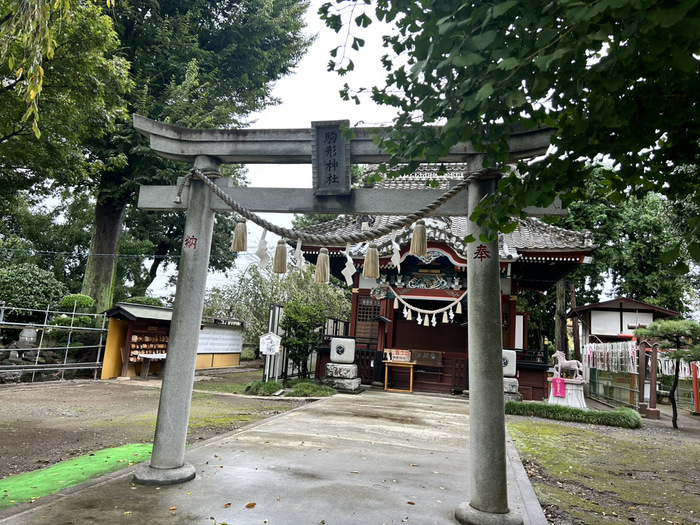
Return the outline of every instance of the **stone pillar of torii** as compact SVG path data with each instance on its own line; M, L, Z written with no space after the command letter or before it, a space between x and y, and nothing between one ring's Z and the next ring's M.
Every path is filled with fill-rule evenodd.
M304 163L313 165L314 189L233 187L226 178L214 181L236 203L253 212L407 215L407 211L417 210L442 194L442 190L381 190L350 187L350 164L385 163L390 157L375 146L370 129L352 128L351 139L343 139L343 131L349 127L346 121L316 122L308 129L254 130L191 130L168 125L134 115L134 127L150 139L151 149L165 158L188 163L202 174L216 174L223 163L295 164ZM200 180L192 179L183 186L141 186L138 208L166 211L187 210L186 221L171 324L167 363L164 374L151 462L135 471L135 481L148 484L175 484L194 479L196 470L184 458L196 358L196 350L205 292L215 212L232 210ZM458 506L454 515L460 523L522 523L522 517L508 507L506 471L505 422L503 387L499 252L498 240L469 244L468 286L471 306L468 310L470 401L470 500ZM480 179L433 213L439 216L469 216L481 200L496 190L496 178ZM510 140L511 161L544 154L549 146L550 130L534 130L513 135ZM465 162L470 173L482 168L481 157L470 144L459 143L437 162ZM533 215L561 214L561 208L525 210ZM484 229L473 223L471 232L477 240Z

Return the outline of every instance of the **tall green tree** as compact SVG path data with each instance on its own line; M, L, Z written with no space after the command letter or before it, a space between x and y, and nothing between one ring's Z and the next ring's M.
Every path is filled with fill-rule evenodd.
M676 363L674 378L669 394L672 406L672 424L674 429L678 428L678 414L675 396L679 381L680 363L682 359L688 362L700 360L700 326L697 322L686 320L660 320L652 322L647 328L635 330L635 334L640 338L650 338L661 342L660 348L668 350L666 355L671 357Z
M322 304L309 302L299 299L294 299L286 304L283 316L280 322L280 327L286 332L282 338L281 343L286 349L288 357L299 371L299 378L309 378L309 372L307 363L311 352L320 345L322 336L322 328L328 315Z
M602 183L605 174L600 170L595 170L584 184L584 198L570 203L568 215L557 222L561 226L578 231L586 229L592 232L594 244L598 247L593 255L593 262L579 267L568 279L575 284L578 304L600 301L604 287L611 285L613 293L684 313L689 309L690 298L688 291L698 287L698 276L691 272L680 273L674 270L673 263L676 256L683 265L692 266L692 260L687 250L682 250L670 260L667 255L678 246L685 246L678 206L655 192L640 197L632 196L622 201L616 201Z
M68 18L58 16L41 0L0 0L0 126L0 215L4 213L21 191L31 189L30 199L41 198L57 186L76 185L97 167L82 145L86 137L100 137L114 127L116 121L125 117L124 95L130 85L127 62L114 54L119 44L110 19L101 12L101 8L89 1L75 1ZM44 33L44 55L26 40L35 36L21 33L34 25L24 26L18 21L29 12L38 4L52 13L38 22L37 33ZM37 132L39 111L41 115L41 133ZM28 97L31 113L27 113Z
M273 83L290 72L308 47L309 41L303 34L303 14L307 7L306 0L217 0L173 0L140 2L125 0L117 3L112 12L121 44L122 57L130 62L135 87L128 101L128 110L160 121L188 127L237 127L248 114L276 102L270 94ZM162 159L151 152L146 143L132 128L130 122L124 122L117 131L89 145L92 154L107 166L91 179L96 197L95 228L82 292L96 299L99 309L110 305L114 285L116 256L127 206L131 205L140 184L174 184L178 175L183 175L188 168Z
M345 320L350 318L351 299L346 288L334 284L316 283L313 278L314 267L308 266L305 270L291 269L284 275L273 274L269 269L261 269L256 264L252 264L239 274L233 276L230 284L213 288L209 290L205 299L204 310L206 315L233 317L244 321L245 325L244 343L257 345L260 337L268 332L268 320L271 305L276 304L284 305L295 300L322 306L328 317Z
M46 74L45 62L52 60L65 41L65 32L77 20L82 18L86 4L80 1L72 3L68 0L4 0L0 5L0 63L6 64L11 72L16 72L16 83L12 88L26 106L21 121L31 121L31 127L36 137L40 136L39 125L39 104ZM113 0L106 0L107 7L113 5Z
M499 181L497 194L481 203L473 217L493 231L509 231L515 227L510 219L528 205L547 206L560 194L566 204L581 197L594 160L605 156L613 165L602 182L619 201L633 193L658 192L672 200L688 195L700 202L698 159L700 151L700 52L700 1L679 2L668 0L600 0L595 2L518 0L498 2L449 0L438 2L379 0L375 5L359 0L342 0L325 4L320 13L330 27L349 32L330 66L343 72L354 67L349 55L365 43L353 34L373 22L371 15L394 26L384 38L386 54L381 60L387 72L385 85L370 88L374 101L400 109L393 130L380 143L393 155L389 166L422 156L433 162L459 141L470 141L490 165L506 163L509 152L508 138L517 128L552 127L552 153L528 163L520 163L518 171ZM692 255L700 260L700 238L690 238ZM407 170L415 169L416 161L408 163ZM358 96L347 88L345 97ZM687 217L686 221L698 223L697 217ZM425 124L440 124L439 131Z

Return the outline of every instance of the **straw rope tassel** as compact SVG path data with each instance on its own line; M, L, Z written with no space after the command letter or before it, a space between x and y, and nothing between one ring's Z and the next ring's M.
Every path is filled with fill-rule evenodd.
M456 307L456 314L462 314L462 308L461 301L458 301Z
M443 312L442 321L444 323L448 323L449 321L448 315L446 310Z
M329 261L328 248L321 248L318 257L316 266L315 277L315 282L324 283L329 283L329 278L330 271L329 269L330 265Z
M429 326L429 316L427 314L424 316L423 325L424 326Z
M394 308L395 310L399 308L399 303L398 298L395 297L394 300Z
M280 239L277 244L274 257L273 264L273 272L278 274L282 274L286 273L287 269L287 248L285 240Z
M368 246L367 251L365 255L365 259L363 267L363 277L367 279L375 279L379 278L379 261L377 245L373 243Z
M424 257L427 256L427 231L425 225L425 221L421 220L416 221L411 240L410 249L410 254L420 257Z
M235 252L243 252L247 251L247 233L246 218L240 218L237 222L234 232L234 235L232 243L231 250Z

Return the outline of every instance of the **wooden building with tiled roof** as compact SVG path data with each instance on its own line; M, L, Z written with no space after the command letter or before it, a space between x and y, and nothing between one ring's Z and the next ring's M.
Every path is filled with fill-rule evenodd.
M355 340L359 373L364 383L384 380L383 362L389 349L411 350L413 358L429 354L434 361L419 360L415 365L413 386L416 391L459 393L468 389L467 364L469 352L467 336L467 307L479 308L468 301L467 272L468 261L465 239L469 233L469 222L466 216L434 217L425 218L428 244L427 257L417 257L408 253L413 228L405 227L375 240L379 255L380 278L371 280L363 277L361 270L369 242L345 246L319 246L308 244L302 246L305 259L315 263L320 249L324 247L329 250L331 274L353 286L350 334ZM536 218L518 219L516 230L499 236L503 346L518 351L518 373L524 398L540 399L547 396L546 366L540 352L527 349L528 313L516 311L517 292L522 289L546 290L585 261L594 249L590 232L576 232L548 225ZM344 216L304 229L309 233L342 235L380 227L396 220L396 216ZM422 189L435 174L426 173L407 178L387 179L375 186L384 189ZM388 380L391 387L408 388L408 371L392 368ZM463 175L458 171L438 178L440 186L446 189ZM322 357L316 371L324 370Z

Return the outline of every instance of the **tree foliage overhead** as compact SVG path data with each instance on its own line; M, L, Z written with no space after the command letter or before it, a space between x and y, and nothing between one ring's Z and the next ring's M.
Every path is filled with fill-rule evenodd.
M237 126L251 113L276 102L271 93L273 83L290 72L310 44L303 34L303 15L308 4L303 0L196 0L132 1L118 1L112 11L116 30L122 45L120 53L130 64L135 86L128 100L128 110L173 125L202 128L225 128ZM96 254L116 254L120 234L127 207L133 204L139 185L172 184L190 168L158 157L127 121L114 133L90 145L90 152L106 166L92 180L97 200L96 207L95 233L90 251ZM83 292L94 297L103 308L109 307L115 283L113 261L105 257L89 257ZM160 262L165 255L159 253L153 255ZM141 245L149 244L146 237Z
M25 104L22 121L31 121L31 128L35 135L39 137L39 101L44 85L45 69L46 61L54 59L57 51L66 44L66 29L75 37L76 17L81 23L86 10L95 7L91 4L79 1L71 5L70 0L4 0L0 5L0 62L16 74L16 81L13 88L18 96ZM85 31L83 35L89 42L91 34ZM106 6L113 5L113 0L106 0ZM98 9L93 9L94 13L99 13ZM105 27L111 28L109 24Z
M508 231L510 215L519 215L526 205L546 206L560 193L566 203L581 196L580 188L588 175L590 161L605 156L614 166L602 182L618 198L625 198L629 191L656 191L672 199L690 194L698 201L698 166L700 134L700 42L700 1L604 0L593 2L557 0L545 3L533 0L416 2L412 0L378 1L374 13L377 19L394 24L395 30L384 37L387 53L382 60L387 71L386 86L371 88L374 101L401 109L394 129L382 142L398 165L402 158L425 157L432 162L459 141L470 141L491 165L503 163L508 159L508 137L517 128L551 127L556 152L519 168L522 179L514 175L501 179L496 196L481 204L474 217L494 230ZM373 21L365 10L371 9L365 0L339 0L325 4L319 13L335 31L347 28L349 47L359 49L364 42L352 34ZM336 58L329 66L342 72L353 67L348 48L334 50ZM694 238L693 255L700 258L700 246ZM439 132L424 125L441 124ZM697 226L698 217L688 219Z
M114 55L119 44L110 19L92 2L76 2L68 17L58 17L43 0L22 1L0 0L0 130L0 212L22 190L31 188L33 195L42 195L54 186L78 184L94 167L82 144L87 137L99 137L112 129L116 122L125 117L124 96L130 85L127 61ZM48 33L50 52L44 48L45 58L29 40L34 35L17 35L22 26L16 27L22 16L43 13L42 8L52 13L42 20L36 31Z
M615 296L626 297L683 313L687 312L695 299L690 292L698 287L698 277L696 272L678 273L671 264L677 256L683 264L691 265L691 258L686 250L670 256L677 245L683 245L683 231L679 227L679 207L656 193L649 193L641 197L631 196L627 199L615 202L606 191L599 191L604 174L601 170L594 170L583 186L584 199L570 203L568 215L560 220L558 225L577 231L586 229L591 231L596 248L591 264L582 265L566 279L575 284L578 304L597 302L606 286L612 286L612 292Z

